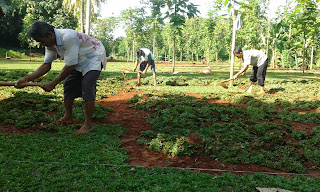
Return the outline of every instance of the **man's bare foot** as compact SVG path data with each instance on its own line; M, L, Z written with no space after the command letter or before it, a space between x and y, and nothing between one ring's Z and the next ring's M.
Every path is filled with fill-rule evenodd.
M260 91L257 93L261 95L267 93L264 91Z
M81 128L73 133L71 134L76 135L81 135L89 133L92 131L93 131L93 127L88 125L83 125Z
M141 83L137 83L136 86L141 86Z
M70 117L64 117L66 116L63 117L55 123L59 125L62 124L66 125L70 124L74 124L75 122L75 120Z

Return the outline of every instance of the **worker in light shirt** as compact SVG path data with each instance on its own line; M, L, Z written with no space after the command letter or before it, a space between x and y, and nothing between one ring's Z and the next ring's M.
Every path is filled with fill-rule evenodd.
M96 97L96 86L97 80L100 75L102 69L105 69L106 63L106 55L105 48L99 40L85 34L69 29L57 29L45 22L38 21L33 23L29 30L29 36L38 42L40 42L42 46L45 46L45 54L44 63L35 71L31 74L18 80L15 86L17 88L23 88L23 83L31 81L42 76L50 71L52 63L55 60L59 57L64 59L65 63L64 67L54 80L43 85L42 88L48 92L54 89L57 84L64 80L64 103L65 113L58 123L69 124L73 122L72 115L72 107L75 98L82 97L85 102L86 119L81 128L72 134L80 135L88 133L93 130L92 119L94 109L94 105Z
M247 92L251 93L252 92L252 88L254 83L257 82L260 87L260 91L259 94L264 94L265 92L264 88L265 82L266 73L268 65L268 56L261 51L257 50L248 50L242 51L241 47L237 47L239 48L235 48L233 52L235 56L239 58L239 59L242 58L244 63L244 68L240 70L237 74L232 77L236 79L248 69L250 64L253 68L250 77L250 85L248 89L247 88Z
M136 61L135 68L132 70L135 71L139 65L139 69L138 70L142 72L145 75L149 67L151 67L151 70L153 74L154 84L154 86L157 86L156 78L155 63L155 59L153 55L149 49L145 48L140 48L136 53ZM137 86L141 86L141 73L137 73L137 77L138 81Z

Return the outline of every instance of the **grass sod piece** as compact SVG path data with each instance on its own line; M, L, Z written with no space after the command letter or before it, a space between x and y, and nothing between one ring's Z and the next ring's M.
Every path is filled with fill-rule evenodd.
M41 95L32 93L22 92L16 92L13 97L6 99L0 101L0 116L1 124L11 124L20 128L28 128L41 125L44 128L53 127L49 125L62 117L64 113L64 109L63 104L60 97L55 96L51 95ZM75 100L73 108L73 115L74 119L80 122L85 120L85 115L84 102L81 100ZM112 109L104 107L99 104L95 104L95 110L92 117L96 120L106 118L108 112L112 112ZM48 116L49 112L55 114L54 116Z

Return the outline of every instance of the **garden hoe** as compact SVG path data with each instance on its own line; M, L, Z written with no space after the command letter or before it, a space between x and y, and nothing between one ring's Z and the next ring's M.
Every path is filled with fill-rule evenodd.
M38 86L42 88L44 86L42 84L36 83L24 83L21 85L26 86ZM0 82L0 86L15 86L16 82Z
M220 82L220 84L223 88L228 89L228 87L225 83L229 81L234 80L233 78L225 80L224 80Z
M142 71L133 71L132 69L122 68L121 71L125 80L126 76L125 72L126 73L131 72L138 73L142 73Z

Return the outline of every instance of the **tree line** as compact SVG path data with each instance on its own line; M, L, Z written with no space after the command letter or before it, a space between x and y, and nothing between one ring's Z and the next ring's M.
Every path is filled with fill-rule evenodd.
M102 0L49 0L45 1L35 0L0 0L0 6L6 11L6 16L0 20L0 27L1 47L17 47L28 48L40 46L27 37L27 30L32 23L37 20L45 21L58 28L69 28L88 33L102 41L107 50L108 56L118 59L130 61L134 59L135 51L141 47L150 48L158 61L169 61L173 63L173 72L175 62L186 61L190 62L205 61L209 64L215 61L225 61L230 59L231 55L232 34L234 22L230 13L231 9L235 15L240 15L242 28L237 31L235 44L245 49L256 49L261 50L268 54L271 67L277 67L303 70L320 68L319 45L319 27L320 21L318 0L288 0L284 6L277 13L277 18L270 18L268 14L269 0L244 0L240 1L228 0L213 0L207 17L200 17L197 5L193 4L188 0L142 0L143 8L130 8L122 11L120 17L101 18L99 13L93 8L101 6L101 2L109 2ZM126 37L116 37L115 28L121 25L125 28ZM85 32L83 25L88 26ZM90 13L89 19L84 17Z

